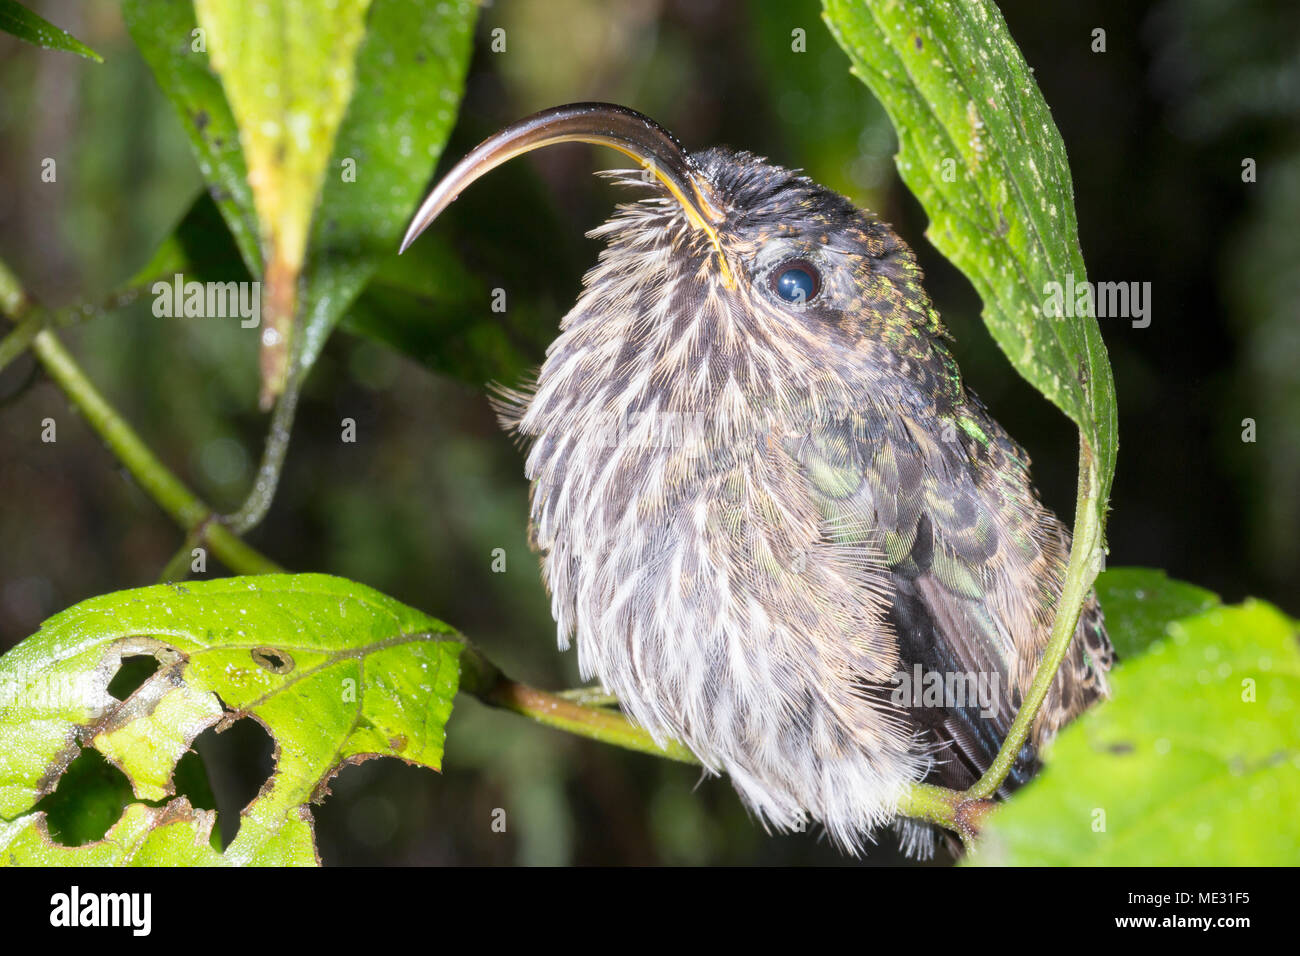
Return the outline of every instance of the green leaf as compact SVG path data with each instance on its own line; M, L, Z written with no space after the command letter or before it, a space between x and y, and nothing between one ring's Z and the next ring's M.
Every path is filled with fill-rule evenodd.
M316 860L308 803L324 796L328 780L342 765L375 756L392 756L437 770L441 765L446 723L458 685L461 642L448 626L359 584L321 574L256 576L141 588L90 599L46 621L39 631L0 659L0 859L9 863L138 864L226 863L311 864ZM243 813L237 836L222 855L210 849L214 816L179 796L160 807L144 805L171 796L176 763L202 730L247 716L257 719L276 740L276 772ZM53 844L42 810L33 810L87 743L127 776L136 797L102 840L74 849ZM160 668L123 702L112 698L107 687L126 656L156 656Z
M1169 625L1180 618L1192 616L1221 604L1220 598L1212 592L1185 582L1169 579L1163 570L1143 568L1116 568L1107 570L1098 577L1095 585L1097 596L1105 614L1108 633L1121 661L1144 652L1152 642L1166 636Z
M318 357L326 339L361 292L380 261L395 254L401 232L435 166L454 123L471 52L477 6L465 0L348 0L324 14L303 0L282 0L260 5L266 16L250 15L245 0L200 0L203 30L186 4L167 5L163 16L142 0L127 0L127 21L160 85L181 113L205 179L238 243L249 272L264 281L264 322L276 331L263 351L263 404L280 391L289 372L290 328L294 329L294 374L304 374ZM216 77L203 50L209 50L222 79Z
M101 57L94 51L64 31L45 20L14 0L0 0L0 31L4 31L38 47L74 53L96 62L103 62Z
M991 817L972 862L976 864L1051 865L1295 865L1300 859L1300 735L1300 652L1296 624L1270 605L1252 600L1240 606L1216 607L1171 623L1142 656L1122 664L1112 673L1113 697L1068 727L1048 750L1044 772Z
M338 128L353 93L356 52L365 33L365 17L371 0L341 0L323 7L308 0L193 0L212 66L220 77L238 127L258 222L263 259L262 404L266 408L284 389L289 367L290 344L297 307L297 288L304 263L311 220Z
M1072 185L1064 144L1036 83L993 0L824 0L825 21L852 61L854 73L870 87L889 114L899 138L898 169L931 220L926 236L972 281L984 303L983 321L1017 370L1076 423L1097 470L1096 510L1103 523L1116 457L1116 407L1111 371L1095 317L1048 317L1045 306L1048 283L1084 282L1086 272L1078 240Z
M127 28L162 90L179 114L204 180L236 242L248 272L255 277L262 274L262 259L258 236L258 226L237 127L220 82L210 69L191 3L155 3L150 0L125 0L122 9Z
M376 0L370 12L367 34L356 60L356 90L335 142L310 239L304 298L302 347L297 356L298 374L305 373L318 357L326 339L369 280L378 264L395 258L400 238L440 157L455 122L470 58L477 5L464 0Z

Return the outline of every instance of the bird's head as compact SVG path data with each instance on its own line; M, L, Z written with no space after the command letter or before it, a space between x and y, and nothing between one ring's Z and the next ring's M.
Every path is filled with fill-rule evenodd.
M551 144L579 141L609 146L636 160L641 169L614 173L621 183L653 187L659 195L624 207L593 235L609 242L577 306L566 319L558 351L578 355L565 386L571 389L609 387L605 401L638 404L626 387L644 378L646 395L664 406L663 382L677 380L672 402L687 406L710 394L714 411L729 419L743 410L716 407L716 398L730 388L740 402L797 400L800 414L827 410L807 407L810 396L835 407L861 405L861 392L891 377L901 382L946 375L939 320L923 288L914 254L888 225L810 179L746 152L717 147L687 154L671 134L644 115L616 105L589 103L555 107L513 124L477 146L437 184L415 215L402 244L403 251L471 182L515 156Z

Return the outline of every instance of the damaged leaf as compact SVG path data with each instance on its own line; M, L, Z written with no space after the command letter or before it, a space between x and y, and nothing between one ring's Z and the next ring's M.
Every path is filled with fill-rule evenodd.
M1110 363L1094 315L1051 315L1044 302L1050 286L1087 277L1079 242L1071 176L1063 140L1035 79L993 0L954 4L912 4L886 0L823 0L825 21L851 60L853 73L869 86L890 116L900 141L896 160L900 175L931 218L925 235L974 285L984 304L983 318L992 336L1020 374L1076 423L1095 472L1097 518L1103 528L1117 450L1117 409Z
M448 626L364 586L322 574L256 576L142 588L96 597L58 614L0 660L0 860L10 864L311 864L317 862L308 802L324 797L329 778L344 764L376 756L392 756L440 770L447 721L458 684L461 642ZM260 722L276 741L274 774L242 814L238 834L222 854L209 846L216 814L194 808L183 795L161 806L131 803L103 839L80 847L59 847L51 837L43 811L33 809L85 745L94 748L128 777L137 800L161 801L175 793L173 771L198 734L215 725L220 730L246 715ZM159 669L122 702L107 691L124 658L148 654L158 659Z

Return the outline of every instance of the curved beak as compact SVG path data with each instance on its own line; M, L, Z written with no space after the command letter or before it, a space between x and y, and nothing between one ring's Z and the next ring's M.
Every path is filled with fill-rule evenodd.
M403 252L463 190L480 177L513 158L534 149L565 142L587 142L611 147L636 160L665 186L682 207L691 225L705 232L716 249L725 274L727 268L716 226L724 218L710 187L673 135L644 115L621 106L599 103L578 103L547 109L517 122L485 140L457 164L431 191L415 214L399 249Z

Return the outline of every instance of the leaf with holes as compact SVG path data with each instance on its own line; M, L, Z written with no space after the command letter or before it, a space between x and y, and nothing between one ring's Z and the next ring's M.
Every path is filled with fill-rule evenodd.
M308 803L325 795L329 778L343 765L378 755L440 770L447 721L459 680L460 638L446 625L362 585L325 575L305 574L234 578L116 592L81 603L46 621L39 631L0 659L0 860L12 864L311 864L317 862ZM211 726L225 726L247 715L262 723L277 743L275 774L244 812L238 834L222 854L209 845L215 818L183 797L152 807L175 792L173 769L199 733ZM87 744L127 775L136 797L102 840L80 847L57 846L36 803L55 788L64 770ZM123 701L110 696L108 685L126 657L155 656L159 669Z
M992 814L971 863L989 865L1295 865L1300 856L1300 706L1300 650L1296 623L1268 604L1252 600L1236 607L1217 606L1175 621L1150 622L1141 643L1147 652L1120 664L1112 674L1113 696L1067 728L1047 751L1044 773Z

